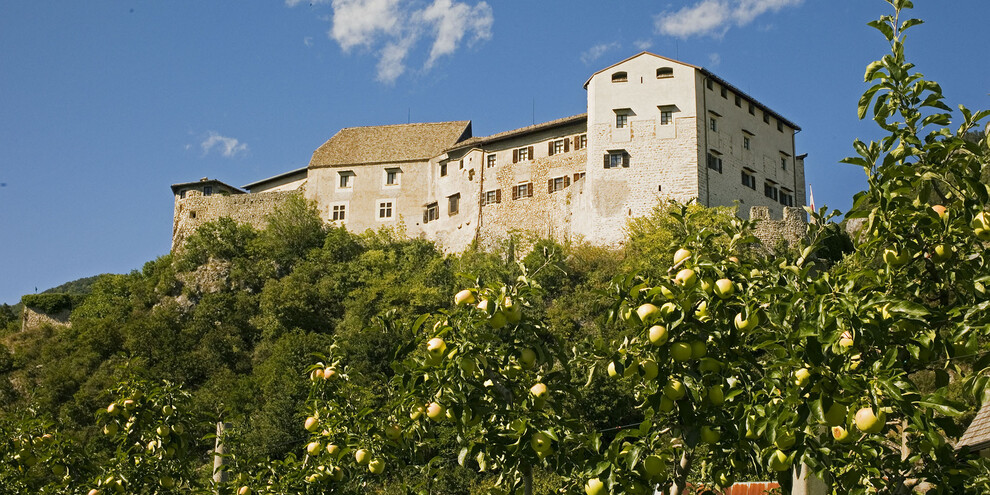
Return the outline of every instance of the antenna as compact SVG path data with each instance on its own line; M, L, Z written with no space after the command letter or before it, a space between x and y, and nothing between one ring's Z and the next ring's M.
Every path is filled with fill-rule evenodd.
M534 96L532 103L532 124L535 125L535 98Z
M411 123L411 107L408 107L407 110L407 124Z

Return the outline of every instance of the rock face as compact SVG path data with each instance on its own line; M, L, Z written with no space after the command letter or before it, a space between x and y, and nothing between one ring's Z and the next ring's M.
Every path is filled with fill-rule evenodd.
M65 309L53 314L44 313L25 306L22 313L22 320L21 331L34 330L40 328L45 325L67 328L72 327L69 320L71 309Z

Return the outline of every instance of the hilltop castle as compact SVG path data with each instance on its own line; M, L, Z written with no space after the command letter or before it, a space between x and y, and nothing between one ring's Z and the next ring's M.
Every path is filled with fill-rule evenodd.
M644 52L594 73L583 85L587 91L587 113L483 137L472 137L470 121L392 125L342 129L315 151L308 166L237 188L210 178L171 186L175 199L173 250L203 222L226 216L260 227L268 214L289 195L298 194L315 201L323 218L358 232L385 226L402 226L408 235L432 239L448 251L461 251L476 240L484 245L518 231L564 240L580 238L603 246L623 242L627 218L646 215L659 199L696 200L704 206L740 204L740 212L761 219L765 231L788 237L803 234L804 213L796 208L805 205L804 156L796 153L794 136L801 128L704 68Z

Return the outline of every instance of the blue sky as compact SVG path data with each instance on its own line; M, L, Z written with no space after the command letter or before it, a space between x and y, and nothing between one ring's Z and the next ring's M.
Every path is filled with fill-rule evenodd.
M590 1L476 0L168 1L91 0L84 2L0 1L0 302L15 303L23 295L91 274L128 272L169 251L173 201L168 185L209 176L238 186L308 164L311 152L343 126L472 119L475 135L486 135L585 111L584 81L594 72L644 49L708 68L804 128L797 136L798 151L809 154L805 170L818 204L846 210L864 183L862 170L837 163L850 153L853 138L877 136L873 127L855 118L865 65L886 53L885 41L865 23L888 11L882 0L778 0ZM985 21L990 15L987 0L918 0L912 15L927 20L909 36L908 55L928 77L941 82L950 104L990 109L990 59L986 57Z

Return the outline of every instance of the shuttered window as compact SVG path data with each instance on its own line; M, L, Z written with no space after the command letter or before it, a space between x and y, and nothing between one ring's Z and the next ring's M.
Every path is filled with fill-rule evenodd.
M513 150L513 163L517 163L521 161L525 161L534 159L534 151L532 146L525 147L519 148Z
M439 217L439 212L438 203L434 202L427 205L424 211L424 217L423 219L424 223L428 223L431 221L436 221Z
M548 179L548 193L553 193L564 189L569 186L571 181L569 176L562 176Z
M624 167L622 168L628 168L630 164L630 157L628 153L623 150L618 150L614 151L610 151L604 155L604 160L603 164L605 169Z
M525 198L532 197L533 193L533 187L531 182L527 182L525 183L519 184L513 187L512 192L512 199L515 200Z
M489 204L495 204L501 202L501 189L496 189L487 191L482 195L481 202L482 206Z

